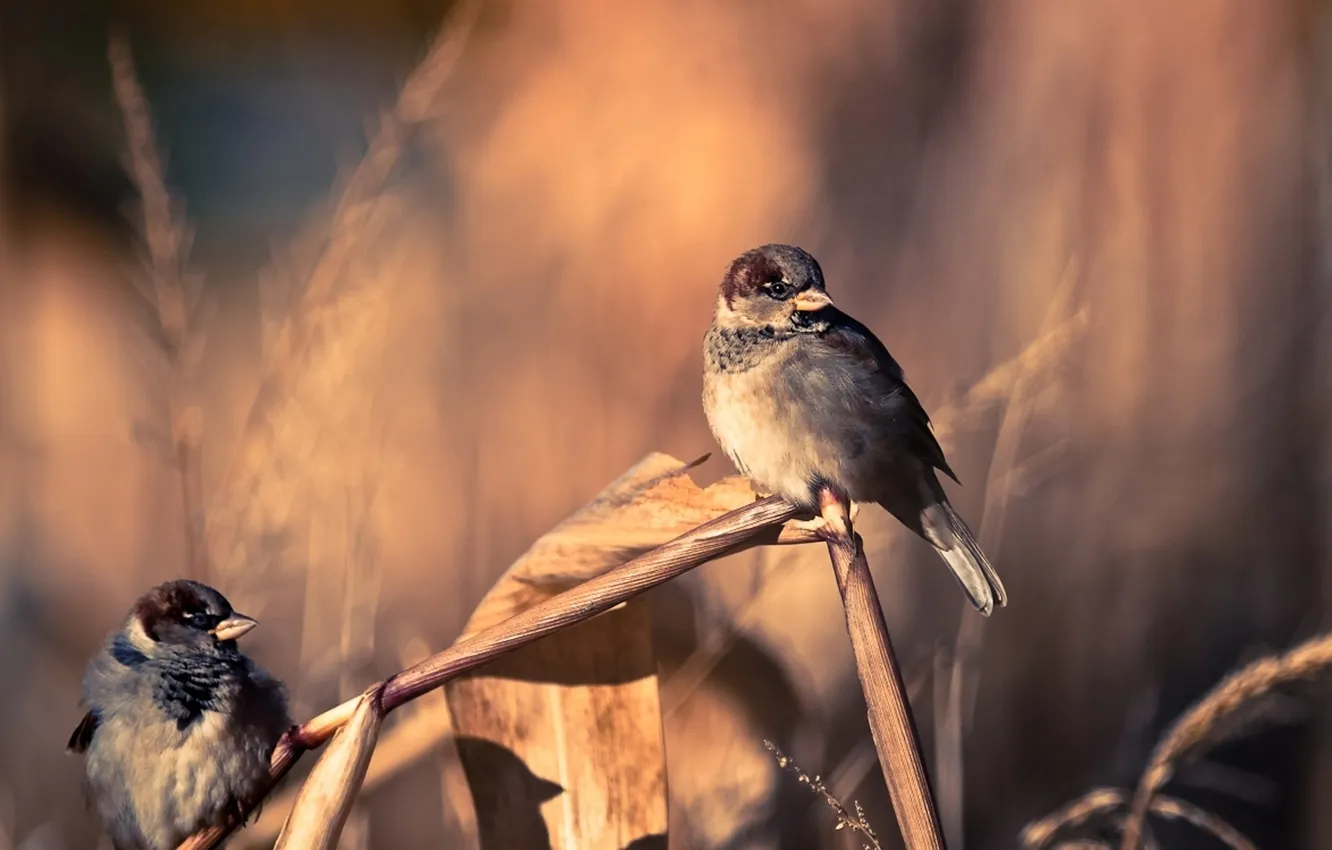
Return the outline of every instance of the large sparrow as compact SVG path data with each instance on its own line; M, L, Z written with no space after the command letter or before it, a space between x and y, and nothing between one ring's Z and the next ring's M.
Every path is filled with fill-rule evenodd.
M291 726L283 687L238 650L236 640L257 625L255 620L234 612L227 599L208 585L179 579L155 587L136 602L120 629L109 636L88 667L83 682L83 700L88 711L67 743L72 752L86 752L86 792L116 850L170 850L199 829L218 824L254 800L267 776L270 757L280 736Z
M904 381L902 369L870 330L832 305L818 261L799 247L773 244L748 251L732 262L721 282L713 322L704 340L704 407L713 435L741 472L761 488L806 509L820 510L826 498L878 503L938 551L980 613L987 616L1007 602L1002 583L971 532L948 501L934 470L955 480L919 400Z

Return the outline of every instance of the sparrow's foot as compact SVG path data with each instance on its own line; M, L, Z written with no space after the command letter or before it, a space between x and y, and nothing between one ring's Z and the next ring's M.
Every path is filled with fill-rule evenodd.
M298 724L292 724L282 733L275 747L287 746L301 753L305 748L301 741L301 734L302 726Z
M833 491L825 488L819 493L820 507L819 514L810 519L794 519L787 522L788 527L798 529L820 537L833 537L844 538L850 536L852 523L859 512L859 504L849 500L844 500Z
M230 821L238 825L243 827L246 823L249 817L244 807L239 800L233 797L226 805L224 811L225 817Z
M790 520L786 523L787 527L808 533L817 536L823 535L828 527L827 521L822 515L817 515L812 518L806 519L794 519Z
M850 539L853 513L853 504L847 497L826 486L819 493L820 518L824 524L825 533L831 533L839 539Z

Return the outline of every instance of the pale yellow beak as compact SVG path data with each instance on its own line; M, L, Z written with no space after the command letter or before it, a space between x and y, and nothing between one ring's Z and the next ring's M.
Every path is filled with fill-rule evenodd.
M222 621L209 632L219 641L225 641L236 640L247 633L258 625L258 621L242 614L235 614Z
M802 311L817 311L833 305L833 300L822 290L806 289L795 296L791 302L795 310Z

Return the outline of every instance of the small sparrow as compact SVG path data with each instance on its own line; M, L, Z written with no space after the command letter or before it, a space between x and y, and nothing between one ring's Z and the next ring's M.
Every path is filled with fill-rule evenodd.
M200 829L221 823L255 800L267 777L270 757L280 737L291 725L283 687L238 650L235 640L257 626L256 620L234 612L227 599L211 587L187 579L159 584L136 602L120 629L109 636L87 668L83 682L83 701L88 711L69 739L68 750L87 753L85 790L116 850L169 850Z
M820 511L829 499L877 503L938 550L981 615L1007 603L1003 585L972 533L948 501L934 470L955 478L931 429L928 417L888 350L866 327L833 306L818 261L799 247L772 244L748 251L732 262L721 282L712 324L704 339L704 409L715 438L740 471L759 487L804 508Z

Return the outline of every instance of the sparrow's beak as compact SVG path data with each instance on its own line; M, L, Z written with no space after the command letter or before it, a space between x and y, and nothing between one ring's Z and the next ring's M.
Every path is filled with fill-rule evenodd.
M238 639L258 625L258 621L242 614L234 614L219 623L210 632L218 641L229 641Z
M806 289L795 296L791 302L795 310L809 312L817 311L833 305L833 301L825 291L814 289Z

